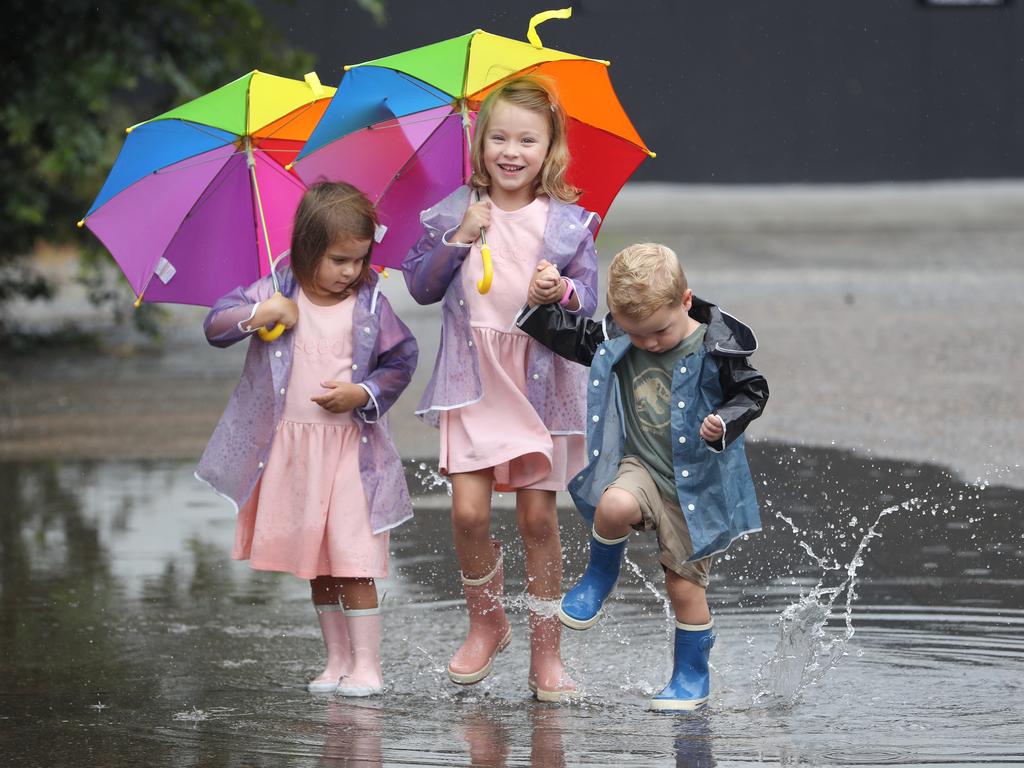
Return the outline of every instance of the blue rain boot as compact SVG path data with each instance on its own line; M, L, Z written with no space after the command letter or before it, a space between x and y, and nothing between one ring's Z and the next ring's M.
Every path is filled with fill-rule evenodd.
M603 604L613 589L619 576L621 562L628 536L613 540L601 538L593 527L590 545L590 559L581 580L565 594L560 604L558 615L562 623L567 627L578 630L588 629L598 621Z
M710 680L708 662L710 651L715 641L712 622L702 625L692 625L676 622L674 649L674 660L672 677L664 689L650 700L650 709L656 711L687 711L696 709L706 704L709 696Z

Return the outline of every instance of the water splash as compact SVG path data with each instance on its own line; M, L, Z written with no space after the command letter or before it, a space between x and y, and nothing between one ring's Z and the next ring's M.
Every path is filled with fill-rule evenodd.
M901 509L920 508L920 499L914 498L883 509L864 534L851 560L844 567L834 557L830 563L825 557L817 555L805 540L799 544L823 571L817 585L806 595L783 611L779 620L779 641L774 653L755 674L753 701L789 706L798 701L803 691L819 680L842 659L855 632L852 620L852 604L856 597L855 589L857 572L864 563L863 556L871 540L882 535L876 530L883 518ZM835 603L845 592L844 630L838 635L826 631L825 626L832 616ZM838 572L846 575L836 586L825 586L828 575ZM795 534L801 532L792 521L777 512L777 517L787 522Z
M644 587L654 595L661 602L668 624L670 636L674 631L674 612L670 601L666 595L662 593L650 579L645 576L639 565L632 560L627 553L624 557L624 562L632 573L643 583Z
M430 467L424 462L419 462L414 472L414 476L420 483L423 491L428 492L432 492L440 488L444 488L448 496L452 496L452 488L450 479L442 475L436 470Z

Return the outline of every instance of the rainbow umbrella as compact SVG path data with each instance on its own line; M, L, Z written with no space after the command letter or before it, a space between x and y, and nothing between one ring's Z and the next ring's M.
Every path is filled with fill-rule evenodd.
M608 77L608 63L543 47L535 27L549 18L568 18L572 9L539 13L531 19L527 43L477 30L456 38L349 67L329 106L293 165L307 184L319 179L344 179L363 190L375 203L386 233L373 251L376 262L397 268L420 234L418 214L463 184L470 174L471 131L480 102L492 88L511 77L530 74L548 79L555 87L568 116L568 140L572 156L567 178L582 191L581 205L604 215L622 185L646 157L652 156L622 108ZM481 293L489 287L487 252L484 248L486 286L481 284Z
M99 194L79 226L85 225L106 245L136 294L138 301L210 305L233 288L273 273L276 286L275 256L289 249L294 212L306 187L300 178L286 167L294 159L328 105L336 89L322 86L315 73L306 74L304 82L254 71L218 89L152 119L129 128L124 145Z

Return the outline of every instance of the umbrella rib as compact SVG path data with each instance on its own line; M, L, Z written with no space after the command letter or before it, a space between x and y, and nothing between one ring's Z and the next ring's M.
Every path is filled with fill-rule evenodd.
M633 141L624 137L617 133L572 116L567 116L569 120L573 121L594 131L600 132L608 136L632 147L640 151L646 156L651 157L651 151L644 145L638 145Z
M379 65L370 65L378 69L391 71L410 84L432 97L437 98L437 92L443 93L450 96L452 95L439 88L432 86L417 78L401 70L391 67ZM437 105L442 106L446 103L450 103L448 100Z
M152 175L167 175L178 171L190 169L207 163L219 161L223 159L229 159L235 156L245 154L239 150L226 155L213 158L208 158L184 165L180 165L181 160L173 166L160 168L152 172ZM206 152L191 157L195 158L200 157Z
M641 149L646 153L651 153L626 112L613 88L612 92L626 121L640 140L641 145L610 130L585 121L566 112L566 117L576 121L581 124L606 133ZM530 75L534 73L546 64L553 63L549 61L541 61L517 71L487 86L483 90L496 88L500 83L513 78ZM584 59L560 60L557 63L592 63L599 60L582 58Z
M256 137L260 139L274 138L277 133L288 126L312 108L316 103L323 99L314 99L313 101L303 104L291 111L291 118L280 125L274 132ZM296 139L300 141L301 139Z
M233 153L224 158L223 166L197 197L195 201L181 220L175 232L161 253L160 258L166 258L166 254L180 233L181 227L205 201L211 199L217 188L227 181L225 170L230 164L232 160L238 153ZM138 296L144 295L155 274L155 267L159 262L158 259ZM206 162L213 162L212 159Z
M437 125L411 155L407 161L394 173L391 179L378 196L374 204L379 203L395 183L400 179L403 174L419 156L419 149L426 145L436 134L442 127L446 121L457 113L452 112L440 120Z

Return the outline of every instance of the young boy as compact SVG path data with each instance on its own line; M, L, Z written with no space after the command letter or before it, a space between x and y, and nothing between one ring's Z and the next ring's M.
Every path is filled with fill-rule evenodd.
M610 265L607 300L611 315L598 323L570 313L550 301L562 279L552 265L542 261L530 287L529 302L515 321L521 329L562 356L591 367L588 380L587 437L588 464L568 487L582 515L593 523L589 562L581 579L562 599L559 614L564 625L581 631L594 625L618 578L622 556L631 529L656 531L668 594L676 617L673 675L665 688L650 701L653 710L692 710L706 703L709 693L708 656L715 639L706 594L711 559L739 536L760 530L759 510L743 446L743 430L761 413L768 398L767 380L746 359L756 350L756 338L746 325L692 294L675 253L661 244L636 244L618 253Z

